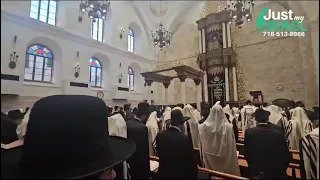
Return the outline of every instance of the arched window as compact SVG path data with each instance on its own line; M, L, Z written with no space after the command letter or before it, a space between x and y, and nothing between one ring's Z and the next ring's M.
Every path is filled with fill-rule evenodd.
M56 23L56 13L57 1L55 0L31 0L30 13L30 18L36 19L43 22L53 25L57 24Z
M45 46L37 44L28 48L27 51L26 55L25 72L24 77L25 81L32 81L50 83L52 82L53 61L53 55L51 51Z
M135 41L134 37L135 39L133 31L129 28L128 37L128 51L130 52L134 52L134 46Z
M128 67L128 84L129 90L133 91L134 89L134 70L133 72L132 68Z
M90 61L90 83L91 87L101 87L102 77L102 67L100 63L97 59L93 58L91 58Z
M95 40L102 42L103 42L103 37L104 27L104 23L103 19L99 18L98 18L94 20L92 20L91 35L91 37Z

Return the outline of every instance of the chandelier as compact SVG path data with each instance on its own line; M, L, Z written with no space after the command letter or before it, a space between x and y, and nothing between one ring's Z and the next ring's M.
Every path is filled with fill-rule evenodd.
M94 21L95 23L98 18L105 20L107 15L110 10L110 0L99 0L95 1L91 0L81 0L79 7L80 15L78 19L80 21L82 21L82 15L87 12L88 12L88 17Z
M155 31L151 31L151 34L154 42L154 46L158 46L160 49L161 50L162 50L164 46L165 47L169 45L170 45L170 41L172 36L172 32L165 29L165 28L162 23L163 22L161 22L157 30Z
M252 20L252 13L254 5L254 1L252 0L227 0L227 2L222 4L221 3L219 7L220 11L228 12L227 13L229 16L229 22L227 23L231 24L233 20L235 21L235 25L239 28L241 28L244 22Z

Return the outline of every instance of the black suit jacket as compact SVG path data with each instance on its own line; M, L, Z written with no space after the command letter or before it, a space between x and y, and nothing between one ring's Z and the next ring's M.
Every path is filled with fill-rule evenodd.
M17 134L16 131L17 126L12 119L7 116L6 114L2 113L1 114L1 143L8 144L14 141L18 140Z
M133 154L127 161L129 163L130 167L129 172L131 176L132 179L149 179L150 175L150 164L148 140L148 130L147 128L140 120L133 117L130 120L126 121L127 129L127 138L135 142L136 146L136 150Z
M176 129L171 127L166 130L159 133L156 138L156 145L157 151L159 158L159 163L158 178L187 178L196 179L197 175L198 168L196 163L192 144L188 137Z
M279 179L287 178L286 170L288 165L291 158L286 141L285 136L283 132L269 125L263 125L261 124L256 127L248 129L245 133L244 148L244 155L249 165L251 177L259 176L263 178L274 178ZM261 171L264 175L259 175Z

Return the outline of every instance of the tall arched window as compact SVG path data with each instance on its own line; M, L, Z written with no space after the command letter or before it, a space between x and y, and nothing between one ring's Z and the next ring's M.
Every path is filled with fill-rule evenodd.
M96 18L98 19L92 20L91 35L91 37L95 40L102 42L103 42L103 38L104 26L104 20L100 18Z
M90 83L91 87L101 87L102 77L102 67L100 63L97 59L93 58L91 58L90 61Z
M45 46L38 44L32 46L27 49L26 57L25 70L24 77L25 81L32 81L50 83L52 82L53 61L53 55L51 51Z
M128 67L128 84L129 90L133 91L134 89L134 70L133 72L132 68Z
M30 13L30 18L37 19L37 20L53 25L57 24L56 23L56 15L57 1L55 0L31 0Z
M129 28L128 37L128 51L130 52L134 52L134 46L135 41L134 37L135 39L133 31Z

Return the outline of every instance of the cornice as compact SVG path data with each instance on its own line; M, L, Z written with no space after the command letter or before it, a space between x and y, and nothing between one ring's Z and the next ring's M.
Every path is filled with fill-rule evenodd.
M100 49L107 52L121 55L130 58L132 58L138 61L150 64L153 64L157 62L156 60L149 59L133 53L121 50L112 46L108 44L93 40L93 39L85 37L75 34L69 32L63 28L55 26L50 25L33 19L20 16L10 13L4 10L1 10L1 21L3 20L7 20L16 24L30 28L38 31L39 30L44 31L44 32L53 34L55 36L59 36L63 38L69 39L73 41Z

